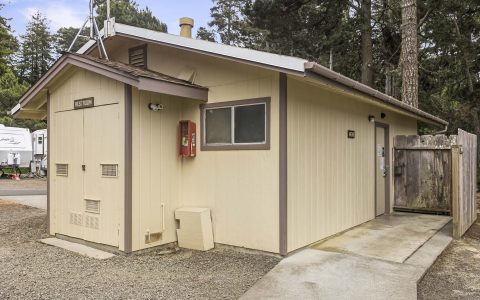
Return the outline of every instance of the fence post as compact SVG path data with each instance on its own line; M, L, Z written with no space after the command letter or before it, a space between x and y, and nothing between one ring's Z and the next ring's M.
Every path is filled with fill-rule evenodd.
M451 159L452 167L452 205L453 231L453 239L460 239L462 235L461 222L460 218L461 218L461 207L460 199L461 201L460 188L460 170L459 166L460 160L460 149L458 145L454 145L451 149L452 161Z

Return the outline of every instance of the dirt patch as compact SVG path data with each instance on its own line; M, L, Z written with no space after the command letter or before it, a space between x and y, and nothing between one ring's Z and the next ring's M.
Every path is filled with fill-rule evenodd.
M462 239L457 241L453 241L430 269L418 286L418 299L480 299L480 218L477 218L477 222L470 228Z
M9 179L0 179L0 190L46 190L47 188L47 182L46 178L22 178L22 179L18 181Z
M15 204L0 200L0 299L119 299L237 299L259 279L279 262L278 258L267 255L247 253L228 248L221 248L206 252L183 250L173 254L162 255L158 252L127 256L119 256L102 261L80 256L71 252L39 243L38 239L46 237L46 218L45 211Z

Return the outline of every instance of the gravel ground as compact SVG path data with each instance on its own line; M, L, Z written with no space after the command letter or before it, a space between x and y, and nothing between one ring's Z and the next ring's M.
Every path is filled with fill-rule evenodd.
M418 287L418 298L421 299L480 299L480 215L475 223L469 230L461 240L453 241L431 268L419 284ZM477 196L477 202L479 202L480 197Z
M0 299L192 299L236 299L279 262L278 258L268 255L254 254L228 248L221 248L205 252L182 250L175 253L162 255L158 252L127 256L119 256L102 261L80 256L65 250L41 244L35 240L46 237L46 217L44 211L7 202L0 200Z
M0 190L4 189L7 190L46 190L47 188L47 182L46 178L22 178L21 180L17 181L9 179L0 179Z

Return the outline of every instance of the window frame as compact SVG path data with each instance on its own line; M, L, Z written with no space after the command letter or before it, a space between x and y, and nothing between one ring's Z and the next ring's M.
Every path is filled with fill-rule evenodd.
M201 124L200 128L201 132L201 142L200 146L202 151L213 151L236 150L270 150L270 107L271 97L263 97L261 98L248 99L205 104L201 105L200 110L200 116ZM255 105L259 105L260 103L265 105L265 142L249 143L235 143L235 107ZM226 143L206 144L206 111L210 109L219 109L221 108L231 108L231 112L232 116L231 121L231 143Z

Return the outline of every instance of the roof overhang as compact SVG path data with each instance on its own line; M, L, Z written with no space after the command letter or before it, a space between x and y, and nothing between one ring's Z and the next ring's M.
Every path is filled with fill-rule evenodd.
M406 104L394 98L340 74L316 63L309 62L305 64L305 76L350 93L356 95L362 96L381 103L403 112L427 123L439 126L447 126L448 122L425 112L419 109Z
M164 80L134 75L100 63L78 55L66 53L54 63L54 65L48 70L46 74L21 97L18 104L11 110L11 114L16 118L29 119L46 119L46 95L49 87L55 80L58 76L72 66L87 70L132 86L140 90L147 91L203 101L208 101L208 89L203 87L186 85Z
M197 53L229 60L272 70L296 76L307 77L340 90L377 102L382 105L385 105L394 110L402 112L419 120L438 126L448 126L448 122L425 112L417 108L412 107L394 98L313 62L294 57L281 55L239 47L232 46L174 35L117 23L114 23L114 36L125 37L184 50ZM96 45L95 41L88 41L77 53L88 53L94 49Z
M304 71L304 64L306 60L299 58L250 49L211 42L198 39L188 38L176 35L146 29L123 24L115 23L114 26L115 30L111 36L116 36L140 40L149 43L166 46L197 53L229 60L260 67L287 73L291 74L302 75ZM88 54L98 46L96 42L92 40L84 44L77 52L81 54ZM103 37L103 30L101 34Z

